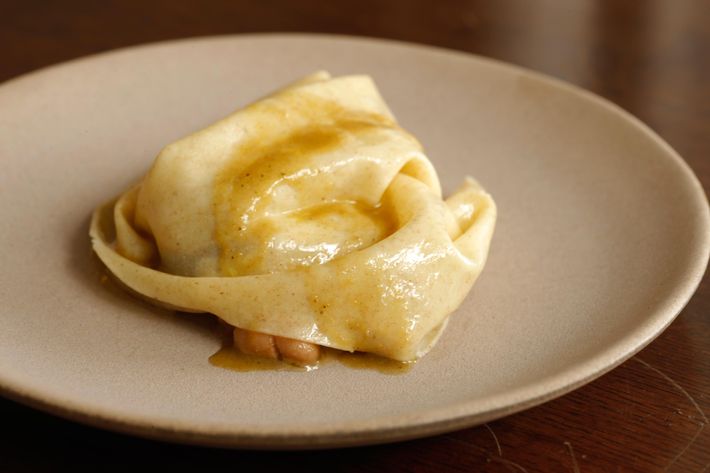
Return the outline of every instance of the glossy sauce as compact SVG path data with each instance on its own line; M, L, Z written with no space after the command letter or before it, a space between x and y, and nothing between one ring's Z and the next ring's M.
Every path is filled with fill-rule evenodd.
M312 95L286 95L284 105L276 106L267 100L250 106L254 122L235 151L234 157L216 177L213 192L213 210L215 218L215 236L220 252L220 271L223 276L234 276L279 271L315 263L321 264L333 258L372 244L387 235L393 227L392 218L381 206L342 200L332 197L337 190L328 174L333 171L326 164L314 162L318 156L335 149L347 140L357 139L377 129L397 127L392 119L382 115L344 109L334 102ZM299 238L288 240L287 233L292 224L300 224ZM324 245L318 249L318 231L322 232ZM274 205L279 209L274 215L272 211Z
M310 371L311 367L302 367L290 364L284 361L261 357L244 354L232 346L224 346L209 358L209 362L214 366L238 372L265 371Z
M384 374L393 375L406 374L412 367L415 362L402 362L364 353L353 353L321 347L321 358L316 365L300 366L283 361L243 354L232 345L225 344L222 348L210 357L209 361L213 366L237 372L268 371L311 371L336 362L352 369L374 371Z
M402 362L366 353L357 352L353 353L339 350L329 349L325 349L321 362L328 362L332 359L349 368L361 370L375 371L385 374L394 375L407 373L416 362Z

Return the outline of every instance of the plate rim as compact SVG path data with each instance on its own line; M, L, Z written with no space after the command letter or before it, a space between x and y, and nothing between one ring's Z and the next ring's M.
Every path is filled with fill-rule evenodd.
M670 160L682 173L683 181L692 191L694 203L705 208L699 213L695 223L700 235L688 254L694 256L683 274L673 284L668 297L640 325L591 357L564 370L512 391L423 410L417 415L378 416L365 421L334 423L303 429L284 426L231 425L225 430L162 419L158 422L146 416L134 417L116 410L83 407L81 402L44 395L40 392L14 385L0 374L0 395L39 410L87 425L148 438L187 444L222 447L270 449L318 449L392 442L427 436L472 426L521 411L559 397L607 373L632 357L659 336L675 319L691 299L703 279L710 256L710 205L701 183L688 164L663 138L635 116L609 100L575 85L549 75L495 59L462 51L424 44L390 39L337 34L271 32L190 37L153 42L119 48L79 57L31 71L0 83L0 98L17 87L62 69L69 69L79 64L110 59L114 56L144 50L179 47L197 42L214 43L264 39L286 41L293 39L379 44L476 62L508 74L512 73L533 79L568 94L572 94L626 121L663 151L664 159ZM491 409L480 409L485 404L498 405Z

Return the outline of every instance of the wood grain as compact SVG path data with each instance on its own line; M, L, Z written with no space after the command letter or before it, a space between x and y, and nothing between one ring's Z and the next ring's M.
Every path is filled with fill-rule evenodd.
M140 1L69 1L63 2L4 0L0 6L0 81L54 63L118 47L180 37L262 31L311 31L383 37L448 47L516 63L578 84L615 102L649 124L688 161L707 191L710 181L710 3L702 1L555 0L455 1L429 2L367 0L335 2L308 0L293 2L275 0L190 2L184 0ZM204 449L152 442L77 425L1 399L0 416L3 420L0 471L35 471L96 468L121 471L141 465L175 469L262 468L287 466L290 470L496 472L710 472L710 285L707 276L691 301L671 327L640 354L617 369L577 391L539 407L480 427L416 441L348 450L268 453Z

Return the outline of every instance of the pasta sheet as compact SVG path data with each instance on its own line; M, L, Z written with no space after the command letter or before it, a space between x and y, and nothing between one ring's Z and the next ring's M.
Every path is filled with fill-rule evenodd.
M235 327L310 342L343 350L369 352L404 362L424 355L435 344L450 314L460 305L484 266L497 215L493 199L472 179L467 177L458 191L444 201L436 172L416 139L400 127L368 76L332 77L319 71L163 149L144 178L117 199L95 210L90 229L94 251L120 282L151 300L187 311L213 313Z

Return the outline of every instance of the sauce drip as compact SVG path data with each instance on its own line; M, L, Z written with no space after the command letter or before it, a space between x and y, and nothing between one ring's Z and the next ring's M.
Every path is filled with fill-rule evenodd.
M376 371L380 373L391 375L397 375L409 372L415 362L402 362L367 353L356 352L352 353L344 351L331 349L324 350L325 360L332 359L349 368L361 370Z
M270 371L312 371L326 364L339 363L352 369L374 371L384 374L393 375L407 374L415 362L402 362L364 353L353 353L321 347L321 359L316 365L306 366L297 366L284 361L248 355L242 353L232 345L226 344L210 357L209 361L213 366L237 372Z
M310 371L314 367L301 367L279 360L243 354L233 346L224 346L209 358L209 362L214 366L238 372L265 371Z

